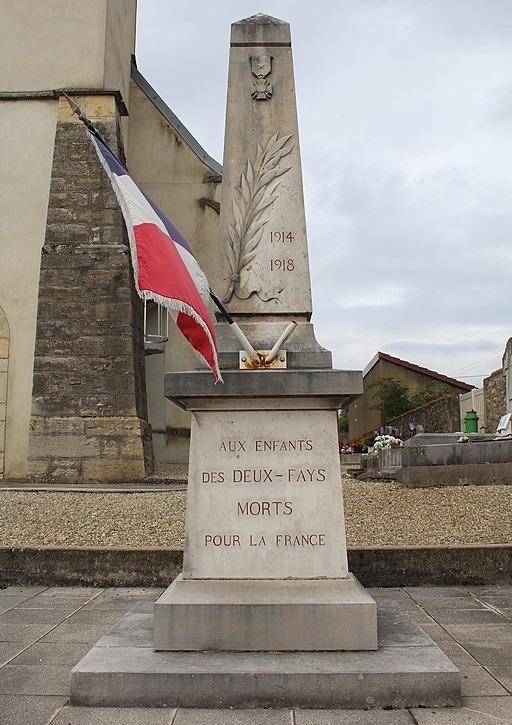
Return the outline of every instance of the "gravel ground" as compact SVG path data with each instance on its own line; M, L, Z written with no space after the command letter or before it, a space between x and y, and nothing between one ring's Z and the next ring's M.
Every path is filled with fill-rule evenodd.
M3 490L0 494L0 547L72 546L105 547L183 547L186 491L94 493ZM398 483L358 481L343 475L347 539L348 547L393 545L406 546L461 544L512 544L512 486L476 486L420 489L408 489Z

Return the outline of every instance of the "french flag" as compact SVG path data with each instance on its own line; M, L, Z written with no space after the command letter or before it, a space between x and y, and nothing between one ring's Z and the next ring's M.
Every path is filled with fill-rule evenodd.
M89 132L101 163L108 176L122 211L129 237L136 289L141 298L150 299L167 308L174 318L179 329L205 363L211 368L217 382L222 380L219 367L217 347L213 325L206 306L210 295L209 284L186 241L154 203L131 178L124 167L99 136Z

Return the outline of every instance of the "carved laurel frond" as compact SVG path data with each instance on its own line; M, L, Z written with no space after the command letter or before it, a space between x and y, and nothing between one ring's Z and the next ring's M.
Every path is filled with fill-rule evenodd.
M246 169L242 172L239 185L235 189L236 194L232 202L233 223L228 224L229 243L226 252L232 273L230 286L222 301L228 302L234 293L240 297L238 288L241 270L256 256L263 234L266 221L261 219L263 213L277 199L276 190L281 181L281 177L290 170L292 166L279 166L282 159L290 153L294 147L293 134L280 137L278 133L271 137L264 147L257 143L256 154L253 162L247 161Z

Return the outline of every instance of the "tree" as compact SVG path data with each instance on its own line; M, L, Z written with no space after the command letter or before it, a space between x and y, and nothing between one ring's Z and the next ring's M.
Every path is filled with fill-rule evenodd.
M383 378L373 382L369 385L369 389L374 391L379 402L372 408L381 411L383 422L401 415L412 408L411 401L409 400L407 387L398 381L392 378Z
M453 389L444 383L431 381L420 388L415 394L411 396L410 400L412 408L419 407L434 400L436 400L448 394L453 393Z
M449 386L443 383L431 381L427 383L417 390L413 395L409 397L407 387L399 381L392 378L382 378L371 383L368 387L369 390L375 390L375 394L379 402L371 409L376 409L380 411L382 415L382 422L384 423L407 412L453 392Z
M349 421L348 410L346 408L338 410L338 429L340 433L349 431Z

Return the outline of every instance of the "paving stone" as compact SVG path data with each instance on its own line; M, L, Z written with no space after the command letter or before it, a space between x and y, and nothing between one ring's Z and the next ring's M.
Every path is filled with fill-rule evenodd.
M0 599L12 597L20 597L24 599L29 599L36 596L38 594L43 592L48 589L48 587L42 586L16 586L9 586L4 589L0 589Z
M474 586L470 585L464 588L478 596L496 596L505 595L512 596L512 585L503 585L481 586Z
M68 620L54 628L40 640L44 643L47 642L79 642L88 643L92 645L96 642L107 632L111 625L73 623Z
M36 643L28 647L12 660L11 664L16 665L33 665L67 667L70 669L81 660L89 650L91 646L87 643Z
M447 632L457 641L463 644L467 642L498 642L505 647L510 647L512 644L512 623L502 624L481 624L473 626L469 625L443 625ZM428 625L423 626L428 627Z
M485 602L468 595L465 597L454 597L433 599L428 601L426 600L422 602L422 606L429 612L433 610L455 610L459 611L474 610L480 610L485 608Z
M507 689L509 693L512 693L512 664L510 665L488 665L487 670ZM512 711L511 713L511 720L512 718Z
M458 668L470 666L475 666L479 664L477 660L463 647L459 644L453 641L445 641L438 643L440 648Z
M85 708L68 706L62 710L52 723L52 725L169 725L174 722L175 710L164 708L147 708L143 709L127 708Z
M464 648L477 660L484 665L512 665L512 648L508 647L503 647L499 641L491 642L470 642L464 643Z
M483 597L477 597L479 602L480 601L484 603L493 608L502 610L502 608L511 609L512 607L512 594L507 595L490 595Z
M460 667L461 681L461 692L463 696L471 697L496 696L504 696L509 694L505 688L501 686L494 677L481 666Z
M247 709L233 710L208 710L207 709L179 709L173 725L285 725L291 725L292 721L292 715L291 710Z
M458 598L467 596L467 592L465 588L458 586L440 586L421 586L419 587L404 587L403 590L416 601L424 600Z
M417 624L434 624L436 623L432 617L426 611L422 609L418 606L412 607L405 607L404 609L412 620L414 622Z
M0 666L6 663L25 649L27 645L22 643L16 642L0 642Z
M404 725L414 725L414 721L408 710L381 711L383 710L366 711L344 710L295 710L295 720L294 725Z
M81 609L70 616L67 621L73 624L101 624L107 626L111 626L119 620L122 614L119 610L101 610Z
M101 591L96 587L73 587L73 596L87 598L98 596ZM40 596L61 596L70 597L70 587L66 586L53 586L47 588Z
M471 712L484 712L490 715L494 716L495 720L501 718L505 721L512 720L512 697L508 696L504 697L463 697L463 707Z
M40 624L0 624L0 642L32 642L42 637L47 633L51 631L51 626Z
M379 615L378 619L379 625L379 647L386 646L390 644L394 646L407 645L405 646L418 645L426 645L431 644L429 636L413 622L406 612L398 605L391 602L381 603L377 602ZM386 616L386 624L385 629L381 626L383 621L381 615L385 610Z
M0 694L19 695L46 695L57 696L62 695L69 696L69 667L56 667L16 666L8 663L0 671Z
M432 618L441 625L450 624L467 625L476 624L502 624L506 623L505 618L499 614L489 609L455 609L429 608L429 612Z
M512 608L499 608L499 613L509 621L512 621Z
M49 609L37 608L38 609L26 608L17 608L4 613L0 615L0 624L39 624L43 623L49 625L56 625L64 621L69 615L73 613L74 609L63 609L54 607Z
M58 595L45 597L38 596L25 601L16 608L21 609L67 609L70 611L77 611L87 605L87 600L82 597Z
M473 698L463 698L463 708L440 708L412 709L411 712L416 721L417 725L504 725L512 723L512 697L495 697Z
M4 597L0 597L0 614L10 610L17 607L25 602L27 598L23 596L18 597L14 596L8 596Z
M468 594L460 596L451 595L449 596L419 596L417 600L414 600L428 612L432 609L454 609L458 610L473 609L481 609L483 605L481 601Z
M437 643L453 641L454 639L442 626L436 623L419 623L421 628L433 641Z
M450 633L465 636L474 635L475 641L455 642L446 631L436 625L431 625L431 631L441 636L440 646L455 665L462 669L464 689L474 687L473 691L488 692L491 686L500 688L501 695L463 697L464 708L419 708L412 711L418 725L495 725L499 722L512 723L512 697L506 692L512 681L512 648L506 634L504 642L502 627L508 632L508 625L449 625ZM239 721L226 719L240 713L240 725L259 725L259 721L254 719L259 713L285 715L287 725L292 723L290 710L238 711L210 710L135 709L66 707L66 697L31 694L20 696L16 693L0 695L0 723L10 725L46 725L57 711L63 708L51 725L118 725L169 725L174 717L173 725L230 725ZM42 685L36 676L38 671L46 684L57 678L67 683L70 666L90 650L90 643L76 643L69 641L31 644L26 640L0 642L0 660L20 652L11 663L0 669L0 674L17 669L16 677L26 687L36 688ZM405 711L295 710L295 725L367 725L392 723L409 725L412 719L404 720ZM15 592L2 597L5 590L0 590L0 607L8 600L16 603L16 608L52 609L56 604L39 605L42 597L33 591L48 588L19 587L15 591L24 591L17 600ZM398 601L411 615L410 602L413 610L418 607L403 590L378 590L382 601ZM501 587L486 587L485 602L503 607L510 600ZM138 591L145 594L148 590L133 590L128 602L118 606L119 598L113 594L106 610L116 603L109 615L117 616L120 609L130 609ZM81 598L81 588L63 588L60 603L67 598L74 603ZM86 620L92 615L92 622L98 622L93 607L87 604L80 611ZM151 599L136 609L141 613L150 612ZM427 612L440 604L434 599L424 603ZM491 671L470 664L474 656ZM457 599L450 594L448 598L441 597L442 605ZM476 596L483 595L483 588L470 588ZM263 722L267 725L282 724L271 719ZM154 712L157 719L154 723L146 715ZM100 599L108 591L94 590ZM471 601L482 607L475 599L463 597L463 602ZM30 632L38 639L37 625L28 625L37 628ZM7 629L19 628L19 624L11 623ZM189 720L179 721L179 716L187 716ZM111 719L120 717L115 713L123 713L124 719ZM32 673L32 684L25 673ZM44 597L48 601L56 601L55 597ZM429 632L429 625L424 625L425 631ZM482 635L482 626L488 630ZM196 719L204 716L210 719Z
M2 716L2 722L6 725L47 725L52 719L54 714L58 712L67 702L67 698L63 697L41 696L29 696L21 697L17 694L13 695L0 695L0 712Z
M128 589L125 593L123 589L107 590L100 596L89 602L84 606L84 610L115 610L128 611L136 603L144 601L152 603L159 597L163 590L161 589L153 589L141 590L141 596L138 597L135 590Z

